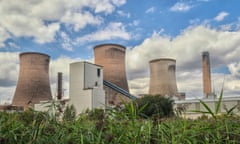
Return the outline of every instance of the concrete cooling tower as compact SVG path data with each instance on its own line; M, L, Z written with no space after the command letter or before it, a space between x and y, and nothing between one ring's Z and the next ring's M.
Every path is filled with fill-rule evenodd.
M211 93L211 75L210 66L210 62L209 53L207 52L203 52L202 55L202 65L203 81L203 92L206 98L207 97L210 95L211 95L212 91Z
M52 98L50 87L49 78L49 64L50 58L48 55L40 53L30 52L25 52L27 53L22 53L19 55L20 59L20 69L18 81L12 103L12 105L17 106L23 106L24 108L25 109L29 107L29 106L33 106L41 101L51 100Z
M150 66L150 79L149 94L152 95L160 95L164 96L166 95L171 96L175 96L177 93L177 88L175 72L176 66L176 60L172 59L164 58L160 59L156 59L152 60L149 62Z
M106 80L110 82L127 91L129 91L126 74L125 67L125 52L126 48L124 46L116 44L101 44L103 45L98 45L94 47L94 56L95 64L103 66L103 76L104 80ZM104 87L106 94L106 103L109 104L117 104L121 103L121 99L128 101L127 100L129 99L125 97L110 89L106 87Z

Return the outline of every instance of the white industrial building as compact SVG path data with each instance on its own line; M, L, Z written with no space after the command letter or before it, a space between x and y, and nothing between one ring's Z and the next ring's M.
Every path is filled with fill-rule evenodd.
M69 88L70 86L69 93L69 105L73 105L76 109L76 113L79 114L84 111L88 109L91 110L95 108L104 108L105 106L105 92L103 88L103 70L101 66L97 65L87 62L76 62L70 64L70 75Z
M175 105L174 103L175 110L179 110L183 112L180 114L184 117L189 118L197 118L203 115L202 113L194 112L195 111L209 111L201 104L199 99L188 99L186 100L175 100ZM236 106L236 107L233 111L234 114L239 114L240 102L240 97L223 97L220 106L220 110L219 108L218 115L219 113L223 114L228 112L227 111ZM211 111L215 113L215 109L216 109L219 98L215 98L211 97L212 98L205 98L201 99L211 110Z

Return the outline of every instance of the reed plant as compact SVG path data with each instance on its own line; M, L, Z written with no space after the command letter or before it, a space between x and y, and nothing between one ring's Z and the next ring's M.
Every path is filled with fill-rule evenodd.
M195 120L176 117L163 117L143 118L138 116L138 110L134 108L134 103L130 103L124 110L115 108L110 109L97 114L95 118L94 114L90 117L86 114L82 114L77 118L69 120L70 119L59 121L54 119L47 113L37 112L32 110L30 111L19 113L12 113L0 112L0 144L44 144L48 143L69 144L117 144L115 143L128 144L130 143L135 144L157 144L161 143L166 144L206 144L204 143L218 144L222 143L227 144L236 144L240 143L240 117L237 115L233 115L227 116L223 115L216 117L205 118L203 117Z

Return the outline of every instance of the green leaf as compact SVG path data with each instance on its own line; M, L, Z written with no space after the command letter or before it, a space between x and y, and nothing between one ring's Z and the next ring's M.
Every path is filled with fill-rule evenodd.
M204 106L207 111L207 113L211 115L212 117L216 119L215 115L214 114L210 108L204 101L200 100L199 100L202 105Z
M219 98L217 104L216 108L215 109L215 114L218 114L220 109L221 104L223 95L223 87L222 87Z
M209 112L207 111L194 110L193 110L189 112L193 112L205 114L209 114Z
M227 115L230 115L231 114L233 110L237 108L238 104L234 106L230 109L228 110L227 111Z

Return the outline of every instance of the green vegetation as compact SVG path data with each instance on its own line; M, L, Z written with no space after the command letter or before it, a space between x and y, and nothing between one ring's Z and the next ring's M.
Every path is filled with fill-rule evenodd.
M216 120L218 115L219 116L220 116L224 114L220 112L221 104L222 104L223 94L223 87L222 87L217 103L214 111L202 100L201 99L199 100L200 104L202 104L205 109L205 111L198 110L194 110L191 112L196 112L198 113L205 114L209 115ZM226 112L224 115L227 116L229 116L234 115L233 110L234 110L240 106L238 104L234 106L229 109L225 108ZM224 83L223 84L224 86Z
M135 108L140 111L139 115L146 118L152 117L156 117L160 118L165 117L170 117L174 115L173 104L174 101L170 98L166 98L162 96L158 95L153 96L149 95L145 95L144 97L135 101Z
M207 143L216 144L222 143L227 144L235 144L240 143L240 117L236 115L224 115L210 118L204 117L194 120L184 119L174 116L171 107L165 114L163 111L166 103L172 103L171 99L161 99L163 105L160 107L161 103L157 97L153 98L146 98L141 101L147 102L143 104L139 101L130 102L122 107L111 108L107 111L99 110L88 111L80 115L76 119L75 114L75 109L71 106L66 109L61 121L59 120L58 115L53 115L57 118L53 118L49 113L38 112L31 110L20 113L10 113L0 112L0 144L46 144L48 143L55 144L115 144L119 143L123 144L127 144L131 143L136 144L157 144L161 143L166 144L203 144ZM151 113L146 113L154 107L159 110ZM153 105L156 104L156 106L151 106L150 101Z

